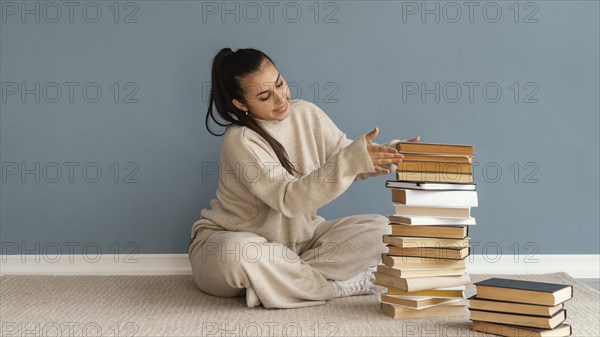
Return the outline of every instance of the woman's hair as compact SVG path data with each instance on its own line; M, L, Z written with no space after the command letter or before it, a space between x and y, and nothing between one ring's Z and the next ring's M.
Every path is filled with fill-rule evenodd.
M301 174L290 162L285 148L275 139L258 123L244 111L240 110L231 102L234 98L246 105L244 93L241 82L245 77L258 71L265 59L276 65L268 56L261 51L252 48L238 49L235 53L229 48L222 48L213 59L211 78L211 86L209 104L205 122L207 130L215 136L222 136L225 132L218 134L210 130L209 123L209 116L217 124L226 128L233 124L248 127L263 137L270 145L276 154L282 166L292 175L296 173ZM213 102L220 117L229 123L221 123L216 119L212 109Z

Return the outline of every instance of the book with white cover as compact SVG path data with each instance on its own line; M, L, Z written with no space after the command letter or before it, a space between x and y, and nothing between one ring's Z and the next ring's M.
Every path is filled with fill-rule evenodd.
M465 190L476 191L476 183L445 183L423 182L413 182L393 180L386 180L386 187L391 188L416 189L414 190Z
M438 190L440 191L430 190L417 190L405 189L391 188L392 198L392 202L400 203L409 206L430 206L453 207L478 207L477 191L462 191L456 190L452 191Z
M475 225L476 221L474 217L467 219L436 217L414 216L405 215L388 214L388 218L391 222L399 224L408 225L433 225L452 226L456 226Z
M413 216L436 217L450 218L467 219L471 219L470 207L448 207L426 206L408 206L400 204L393 203L395 210L395 214L405 216Z

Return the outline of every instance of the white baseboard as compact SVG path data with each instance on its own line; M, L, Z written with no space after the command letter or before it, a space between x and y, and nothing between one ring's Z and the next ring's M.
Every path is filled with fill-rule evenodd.
M124 258L124 255L106 254L96 256L92 259L82 255L63 255L47 257L40 255L22 255L0 255L0 275L183 275L192 274L188 254L137 254L133 257Z
M45 257L41 255L0 255L0 275L191 275L191 267L187 254L141 254L129 259L123 259L123 256L109 254L100 256L92 260L79 255L74 255ZM472 255L467 258L467 272L471 274L538 274L560 272L565 272L575 278L600 278L600 254L540 255L535 256L517 255L506 255L498 258L479 255Z

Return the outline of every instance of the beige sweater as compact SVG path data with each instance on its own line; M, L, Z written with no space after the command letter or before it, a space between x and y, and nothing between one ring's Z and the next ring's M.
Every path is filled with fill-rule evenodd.
M293 99L290 103L288 117L281 121L274 120L270 121L256 119L268 132L284 146L292 163L303 172L303 177L293 177L283 168L269 144L258 134L247 127L231 126L226 130L220 151L220 175L215 199L211 200L209 209L202 209L198 220L192 226L191 237L193 241L189 248L190 255L211 235L218 231L248 231L264 237L269 241L281 243L291 248L295 245L311 238L316 227L326 219L316 214L318 209L335 199L350 187L354 181L382 174L376 172L367 150L366 139L364 135L353 141L346 138L345 133L339 130L330 118L315 104L301 99ZM385 166L393 173L396 169L396 165L390 164ZM401 140L394 140L384 145L393 146Z

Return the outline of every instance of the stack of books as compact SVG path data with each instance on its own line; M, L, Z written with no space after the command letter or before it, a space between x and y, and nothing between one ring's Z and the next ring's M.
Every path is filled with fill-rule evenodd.
M470 278L466 271L465 260L470 253L468 231L469 225L475 225L475 218L471 217L470 210L478 205L477 194L472 174L473 146L465 145L401 142L397 150L404 155L403 161L398 165L397 180L386 180L386 187L390 189L395 213L388 215L392 233L383 237L383 241L388 247L387 253L382 255L382 262L375 273L375 283L388 288L387 293L380 295L381 310L393 318L412 318L454 316L466 316L465 285L470 284Z
M404 155L403 161L399 163L397 171L397 180L403 181L422 182L473 183L473 162L474 148L470 145L425 143L417 142L400 142L398 145L398 151Z
M497 278L492 278L475 284L477 294L467 299L472 323L472 330L482 332L504 336L568 336L572 334L571 326L564 323L566 316L566 310L563 303L572 298L573 288L569 285L537 282Z

